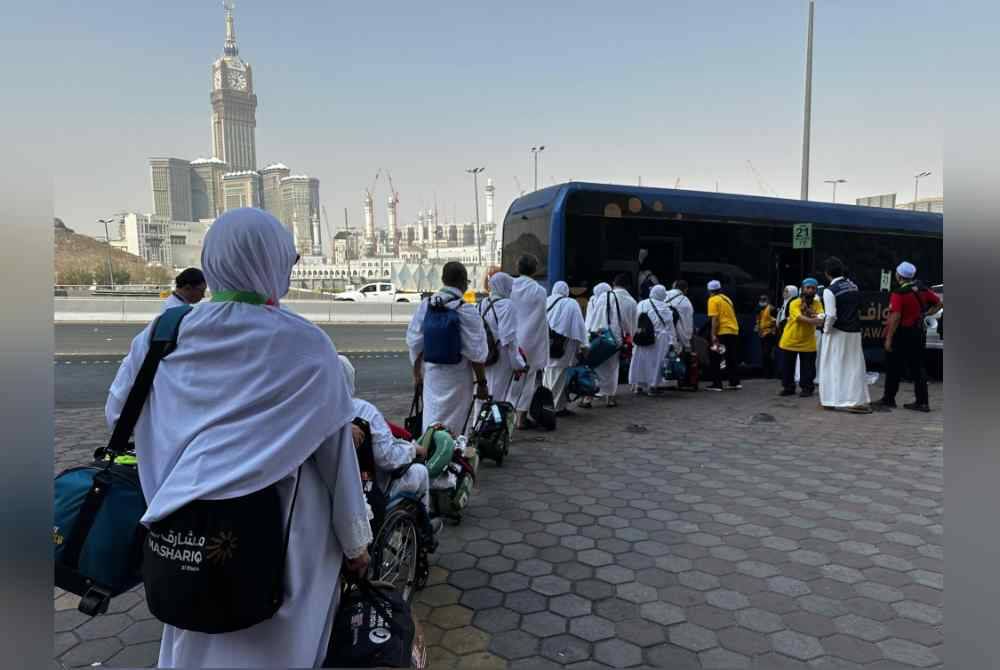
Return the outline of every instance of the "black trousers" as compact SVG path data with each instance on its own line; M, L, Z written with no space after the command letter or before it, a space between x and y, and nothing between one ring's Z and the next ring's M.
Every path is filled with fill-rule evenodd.
M798 352L780 349L782 357L782 381L784 389L794 391L795 387L795 378L796 358L798 357L800 372L799 386L804 391L810 392L814 391L814 380L816 376L816 368L817 352Z
M924 359L925 354L923 334L919 328L909 328L899 327L894 334L892 342L892 352L887 352L886 361L886 379L883 398L889 401L894 401L899 388L900 381L904 372L913 380L916 400L920 404L928 404L928 390Z
M761 337L762 357L763 372L765 378L772 378L774 374L775 360L775 350L777 342L777 335L768 335Z
M738 364L740 359L740 335L720 335L719 340L721 345L725 347L724 358L726 362L726 370L731 387L740 384ZM721 363L724 357L710 349L709 353L713 386L722 387L722 376Z

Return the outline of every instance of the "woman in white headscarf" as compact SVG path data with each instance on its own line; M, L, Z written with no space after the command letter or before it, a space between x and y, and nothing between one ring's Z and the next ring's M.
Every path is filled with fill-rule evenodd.
M594 295L588 306L585 324L588 333L594 334L608 327L619 345L623 344L625 332L630 332L635 326L628 324L622 324L619 319L619 311L616 304L616 297L609 284L603 282L594 287ZM599 390L598 395L605 398L607 407L617 406L615 399L618 387L620 357L616 354L595 369L598 377ZM586 400L580 403L581 407L590 408L590 402Z
M510 297L513 286L513 277L504 272L496 272L488 280L490 295L480 302L477 309L483 320L492 333L499 349L499 358L494 364L486 368L487 386L492 397L498 401L508 400L514 387L515 374L523 372L527 365L518 347L517 334L516 314ZM478 402L476 410L477 414L482 403Z
M568 284L562 280L554 284L546 305L548 328L565 338L565 352L560 358L554 359L550 358L549 363L545 370L543 383L553 394L558 417L572 414L566 407L566 399L565 395L568 369L576 364L580 350L588 345L589 340L582 312L578 303L570 297Z
M339 356L353 401L354 416L365 420L369 425L372 438L372 447L376 470L375 482L390 498L401 493L412 493L420 499L428 513L430 512L429 483L429 474L424 464L412 462L418 457L425 458L427 453L425 448L412 441L395 438L380 411L372 404L354 396L356 372L353 365L343 354ZM412 463L403 476L393 480L391 474L394 470ZM433 525L435 533L441 528L441 521ZM358 434L354 443L359 447Z
M322 330L278 304L289 288L290 272L298 257L291 236L273 216L259 209L242 208L228 211L216 220L203 242L202 265L214 298L186 316L180 326L177 348L160 363L151 392L134 432L141 483L148 508L141 522L148 526L195 500L238 498L276 483L290 533L285 569L285 600L272 618L243 630L222 634L206 634L164 626L158 667L318 667L324 659L339 598L339 574L346 555L348 569L360 574L367 568L367 546L372 539L351 432L352 402L334 346ZM113 428L148 348L149 326L135 338L109 392L105 416ZM300 481L293 515L288 516L296 478Z
M677 341L671 312L665 301L667 293L666 288L658 284L650 290L650 297L638 303L638 314L647 314L653 324L655 339L653 344L646 346L635 346L629 371L629 383L634 385L634 392L655 394L657 389L662 383L661 369L669 349Z
M777 315L777 334L779 341L788 316L788 307L791 301L797 297L799 293L797 286L793 285L787 285L783 290L783 301ZM782 367L784 364L784 357L780 355L776 357L776 372L780 379ZM798 371L798 363L796 360L796 367ZM795 377L798 382L798 372Z

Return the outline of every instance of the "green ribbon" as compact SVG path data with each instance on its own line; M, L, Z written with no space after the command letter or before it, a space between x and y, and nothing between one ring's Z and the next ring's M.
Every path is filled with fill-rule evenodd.
M213 294L211 302L237 302L258 305L262 305L266 303L268 299L264 296L252 291L220 291Z

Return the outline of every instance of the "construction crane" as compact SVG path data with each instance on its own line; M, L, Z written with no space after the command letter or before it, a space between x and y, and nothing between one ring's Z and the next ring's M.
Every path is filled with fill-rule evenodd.
M519 195L523 196L525 192L521 185L521 184L517 176L515 174L514 178L517 188L519 192Z
M752 161L748 159L747 164L754 175L762 195L770 195L779 196L764 180L752 163Z
M395 233L394 237L390 239L390 243L394 257L398 257L399 252L398 241L399 234L398 211L395 210L399 202L399 197L391 178L391 174L387 169L386 174L390 189L390 197L391 199L390 206L393 210L393 221L395 222L396 230L391 232Z
M331 248L331 254L335 257L334 235L330 226L327 211L324 204L321 208L327 231L328 238L330 242Z
M371 185L371 187L366 189L366 194L368 198L374 199L374 194L378 179L381 173L381 169L378 169Z

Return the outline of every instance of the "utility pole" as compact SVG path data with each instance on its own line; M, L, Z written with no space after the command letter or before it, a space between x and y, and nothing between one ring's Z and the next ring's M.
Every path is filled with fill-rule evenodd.
M919 179L930 175L932 173L929 171L924 171L915 175L915 186L914 190L913 211L916 211L917 208L918 190Z
M486 167L478 167L476 168L466 169L466 172L472 174L474 178L475 210L475 226L477 249L477 272L482 262L481 253L481 236L478 199L478 174L483 171ZM537 172L536 179L537 181Z
M530 148L534 158L534 190L537 191L538 189L538 154L545 150L544 144L539 146Z
M112 260L112 255L108 225L114 221L111 219L99 219L98 222L104 224L106 235L106 239L108 246L108 256L107 261L108 265L109 279L110 284L113 292L115 289L115 284L113 275Z
M804 117L801 187L801 200L808 200L809 180L810 145L811 105L813 36L814 14L815 1L809 0L809 13L807 35Z
M824 183L832 184L832 201L835 205L836 201L836 191L838 183L846 183L846 179L837 178L839 179L832 179L824 180Z

